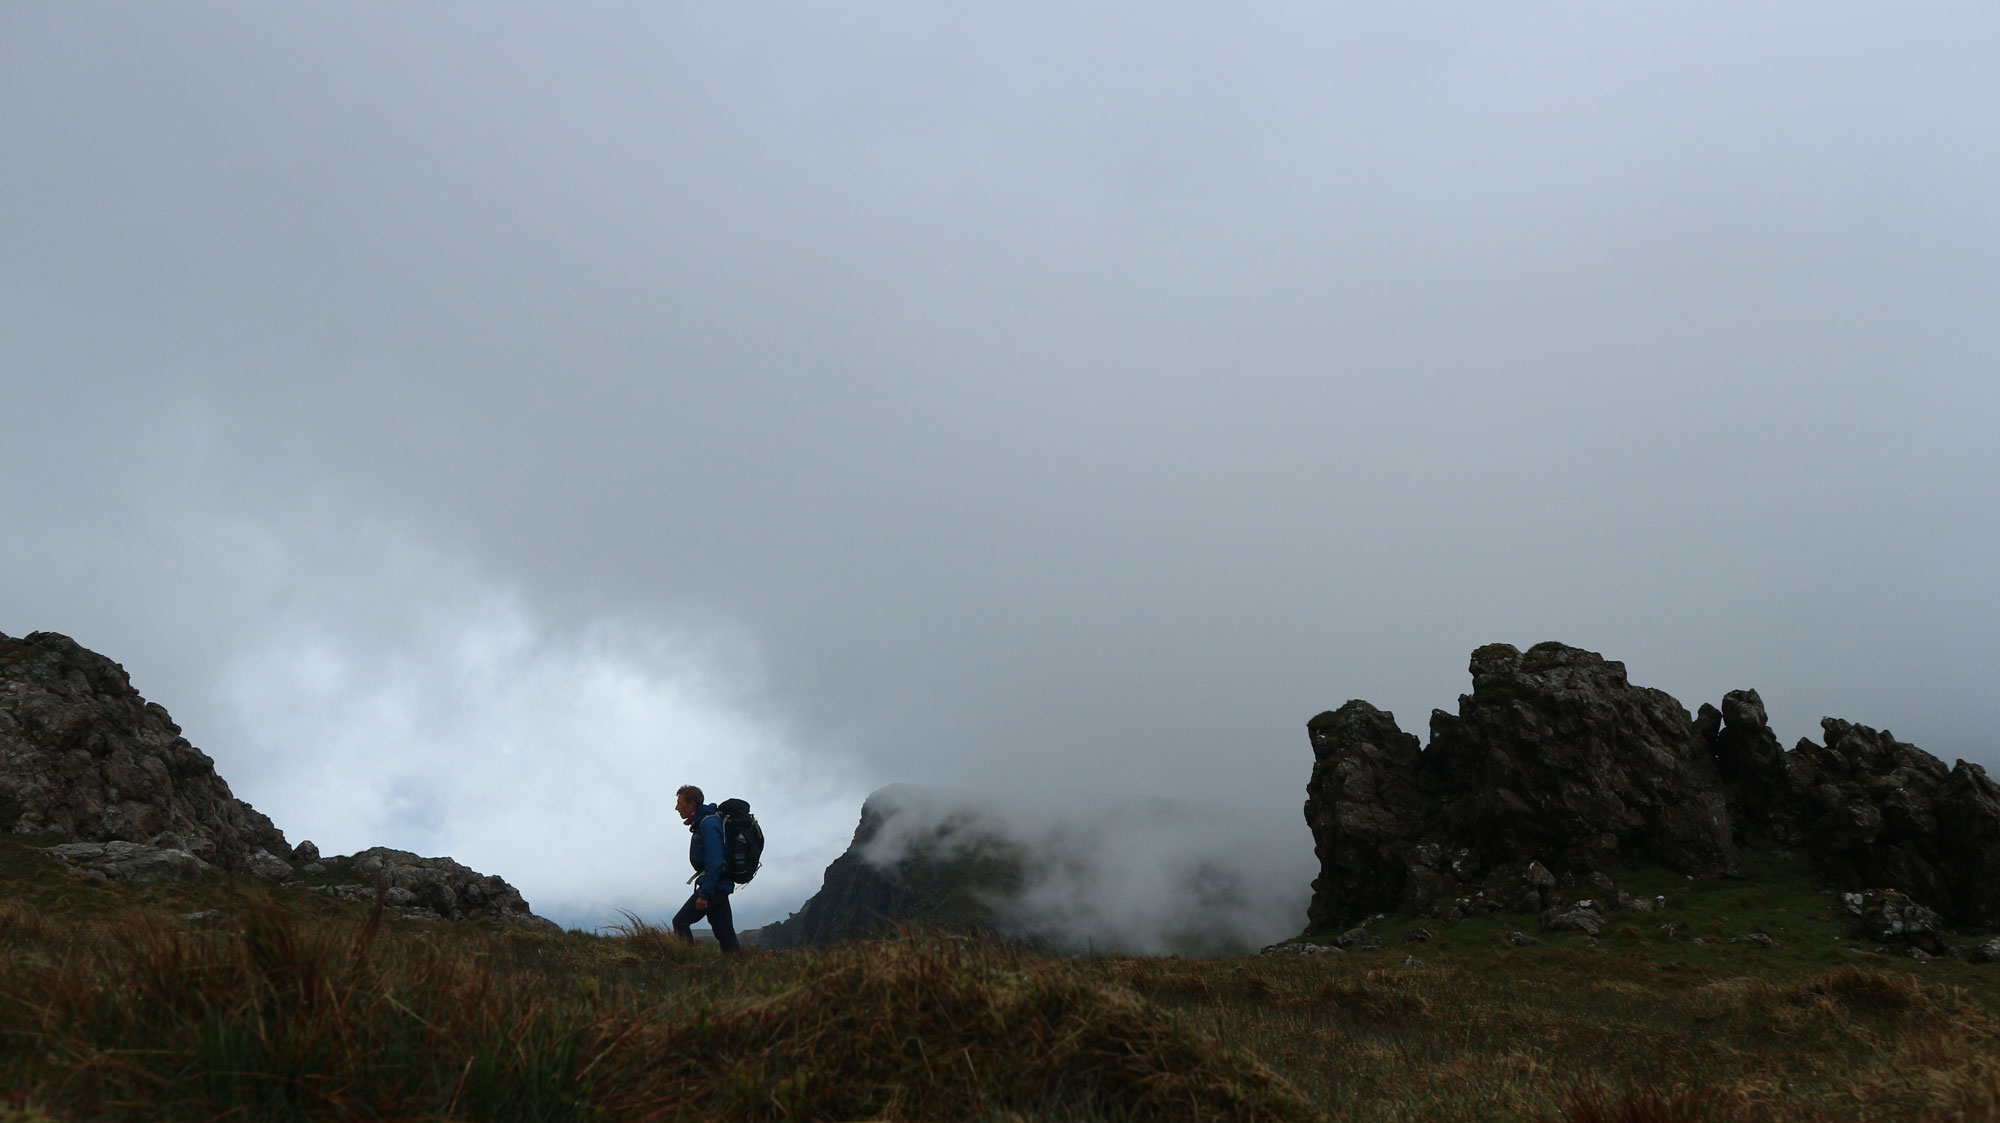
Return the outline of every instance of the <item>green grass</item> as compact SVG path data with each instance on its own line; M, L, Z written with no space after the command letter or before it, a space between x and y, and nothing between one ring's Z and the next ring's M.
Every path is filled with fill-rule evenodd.
M1853 955L1834 898L1812 887L1797 859L1759 854L1741 879L1691 882L1660 870L1625 870L1620 888L1671 901L1664 914L1613 914L1600 940L1534 931L1534 917L1382 921L1380 951L1220 959L1052 957L983 939L923 933L827 950L718 956L634 917L612 936L408 922L309 893L221 879L175 886L111 886L56 867L34 841L0 837L0 1120L405 1119L512 1120L660 1119L1289 1120L1968 1120L2000 1117L2000 968ZM1769 951L1719 941L1764 930L1785 944ZM1504 942L1518 928L1545 941L1529 948ZM220 909L215 923L182 920L198 909ZM1436 933L1423 944L1402 942L1418 926Z

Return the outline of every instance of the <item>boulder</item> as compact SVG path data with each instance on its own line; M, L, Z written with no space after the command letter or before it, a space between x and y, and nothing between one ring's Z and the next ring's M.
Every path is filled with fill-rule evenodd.
M142 698L121 666L57 633L37 632L20 639L0 635L0 829L79 842L125 842L185 852L224 870L244 871L258 852L290 853L284 837L268 818L234 797L208 757L188 742L163 707Z
M1602 929L1605 917L1586 900L1570 906L1559 906L1548 909L1540 917L1540 926L1547 931L1580 931L1590 936L1596 936Z
M193 881L217 872L213 866L185 850L150 846L124 841L64 843L47 848L49 855L67 864L112 880L144 882Z
M501 877L482 874L447 857L422 857L412 852L376 846L339 861L352 871L359 882L321 887L318 891L343 899L368 903L380 897L388 909L408 918L444 920L489 920L524 924L559 933L560 926L533 914L521 894Z
M1843 893L1841 899L1843 912L1852 919L1854 936L1878 943L1920 949L1931 955L1945 954L1946 948L1943 940L1944 918L1938 913L1898 890L1867 890Z

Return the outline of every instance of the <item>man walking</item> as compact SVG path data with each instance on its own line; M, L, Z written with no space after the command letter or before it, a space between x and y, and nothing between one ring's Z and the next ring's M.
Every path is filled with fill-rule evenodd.
M739 950L729 899L735 885L724 872L725 847L722 820L715 805L703 802L703 793L699 787L686 784L677 790L676 811L691 831L690 860L695 872L695 892L674 917L672 923L675 933L684 941L693 942L692 924L706 916L723 954L733 954Z

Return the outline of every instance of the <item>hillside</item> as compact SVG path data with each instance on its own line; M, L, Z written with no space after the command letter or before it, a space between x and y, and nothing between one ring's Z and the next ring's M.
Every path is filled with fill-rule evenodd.
M1641 922L1515 938L1515 919L1493 915L1442 925L1416 918L1375 920L1345 949L1209 959L1042 956L1018 945L923 933L825 950L753 951L731 960L636 922L615 936L542 932L515 924L418 922L246 875L146 884L96 880L47 856L45 840L0 835L0 1066L9 1120L205 1120L219 1118L546 1120L590 1119L1355 1120L1979 1120L2000 1112L2000 967L1963 960L1895 958L1854 936L1837 897L1815 887L1801 857L1754 852L1737 878L1694 879L1659 868L1627 871L1633 889L1666 897L1665 909Z
M1100 803L1098 833L1066 834L1064 808L1024 835L952 797L910 788L877 793L822 893L763 948L727 959L636 920L606 937L539 924L505 882L442 860L377 847L346 857L274 843L160 710L62 636L0 641L0 782L16 795L15 825L61 829L0 835L0 1120L388 1119L1431 1120L1981 1120L2000 1117L2000 941L1980 928L1980 870L1930 846L1912 791L1981 794L1983 774L1944 769L1884 733L1833 722L1827 744L1793 752L1872 807L1903 865L1854 865L1852 849L1789 845L1827 837L1764 803L1760 821L1714 755L1731 733L1750 740L1761 714L1738 693L1724 722L1677 718L1663 695L1624 696L1623 668L1570 648L1480 649L1481 674L1431 766L1472 769L1440 784L1386 717L1355 705L1314 720L1313 821L1325 855L1350 856L1363 828L1376 832L1306 935L1250 955L1057 954L1014 923L1064 858L1132 832L1145 816ZM1600 754L1591 783L1546 788L1573 806L1624 806L1629 835L1463 796L1465 776L1516 776L1524 805L1550 762ZM1503 871L1523 884L1521 900L1483 898L1475 859L1423 836L1438 823L1495 856L1549 855ZM1934 858L1950 915L1893 886L1849 888L1839 870L1897 868ZM1646 816L1680 817L1691 850L1662 847ZM1417 799L1408 823L1385 817L1406 764ZM1690 794L1731 816L1705 824L1685 816ZM180 816L197 796L219 809L217 824ZM1210 876L1204 866L1166 863L1169 878ZM1358 892L1398 907L1355 911ZM1900 773L1938 783L1884 785ZM1180 808L1146 809L1180 825Z

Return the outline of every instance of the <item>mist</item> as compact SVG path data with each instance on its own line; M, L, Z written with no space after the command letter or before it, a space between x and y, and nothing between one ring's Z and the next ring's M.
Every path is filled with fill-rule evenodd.
M1005 866L1018 875L975 894L991 910L995 927L1007 935L1074 953L1215 955L1247 952L1294 935L1303 928L1317 864L1301 823L1277 815L1242 819L1190 802L1073 790L1052 776L1048 783L987 792L894 785L869 796L882 817L880 828L857 849L863 860L893 876L905 862L984 858Z
M515 882L536 907L581 925L674 907L684 860L670 790L684 782L753 803L778 862L736 902L746 926L794 910L850 836L863 794L893 781L995 791L1034 774L1062 789L1188 801L1219 821L1273 824L1274 869L1311 858L1301 815L1310 716L1359 696L1416 730L1463 691L1474 646L1557 640L1600 652L1690 706L1756 687L1787 744L1830 715L1888 729L1940 756L2000 768L2000 451L2000 321L1990 313L2000 260L2000 95L1989 56L2000 22L1992 5L1682 4L1660 10L1277 4L1243 12L1172 3L819 10L448 3L393 10L194 3L132 10L13 4L0 20L0 632L60 631L121 662L243 796L297 840L439 851ZM1111 838L1103 876L1065 888L1088 900L1174 877L1123 872Z

